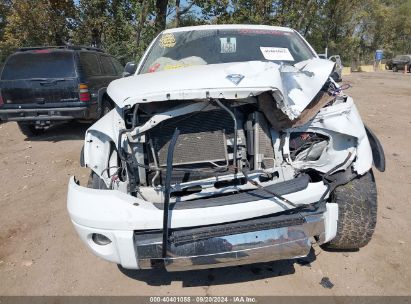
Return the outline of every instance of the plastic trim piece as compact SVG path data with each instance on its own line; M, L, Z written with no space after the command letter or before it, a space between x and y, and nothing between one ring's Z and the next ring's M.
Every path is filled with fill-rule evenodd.
M385 154L382 146L378 138L368 126L364 125L366 132L372 151L373 162L375 167L381 172L385 172Z

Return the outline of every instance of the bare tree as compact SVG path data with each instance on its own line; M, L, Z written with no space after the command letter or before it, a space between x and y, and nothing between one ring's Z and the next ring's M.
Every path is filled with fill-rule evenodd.
M179 27L180 21L181 16L187 13L192 7L195 3L195 1L193 1L190 3L184 8L180 8L180 0L176 0L176 14L175 27Z

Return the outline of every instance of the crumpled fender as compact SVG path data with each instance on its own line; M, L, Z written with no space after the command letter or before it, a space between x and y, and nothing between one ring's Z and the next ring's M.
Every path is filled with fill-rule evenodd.
M124 123L119 113L120 109L116 108L108 113L89 128L86 132L84 146L84 165L100 176L104 170L108 167L111 150L117 145L118 131L119 129L124 128Z
M314 128L319 127L328 130L351 136L357 139L357 147L356 160L354 163L354 170L360 175L364 174L371 169L373 161L372 151L365 128L358 111L351 97L348 97L345 103L338 104L333 106L322 108L319 113L313 121L310 127Z

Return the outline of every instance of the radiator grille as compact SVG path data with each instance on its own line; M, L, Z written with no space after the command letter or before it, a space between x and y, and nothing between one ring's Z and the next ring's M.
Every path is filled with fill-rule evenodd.
M180 165L201 163L226 161L227 155L226 139L223 131L219 130L219 131L191 133L181 134L178 139L175 147L173 161L173 165ZM153 140L153 144L158 156L159 166L166 166L169 142L169 138L159 137L155 137Z
M263 158L262 163L264 168L270 168L274 166L274 152L270 133L267 122L261 113L257 113L256 118L256 124L258 140L259 144L258 149L258 153L262 154Z
M173 160L174 165L202 163L212 161L225 161L227 157L227 152L226 137L233 136L233 122L230 116L226 112L218 110L211 111L192 113L164 121L153 129L149 131L149 136L153 143L154 149L157 155L160 166L166 165L168 147L175 128L180 129L180 135L176 143Z

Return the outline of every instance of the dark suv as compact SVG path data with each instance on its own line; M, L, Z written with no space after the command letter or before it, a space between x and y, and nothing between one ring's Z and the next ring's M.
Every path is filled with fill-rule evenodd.
M63 46L58 47L23 48L8 57L3 68L0 79L0 121L17 121L22 132L27 136L38 134L57 121L80 120L96 120L112 109L113 103L106 93L106 88L111 81L121 77L124 68L116 59L99 49L77 46Z
M393 58L391 63L393 72L397 72L399 70L404 70L407 66L407 71L411 72L411 55L400 55Z

